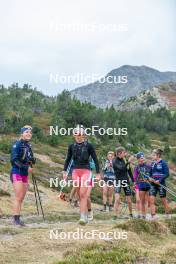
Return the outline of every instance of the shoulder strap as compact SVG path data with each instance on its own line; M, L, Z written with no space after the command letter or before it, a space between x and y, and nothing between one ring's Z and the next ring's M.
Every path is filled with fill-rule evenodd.
M138 173L137 180L140 178L143 178L144 180L144 175L139 165L137 165L136 168Z
M27 149L24 144L23 142L23 144L22 151L23 149L22 156L22 160L24 160L26 156L27 150Z

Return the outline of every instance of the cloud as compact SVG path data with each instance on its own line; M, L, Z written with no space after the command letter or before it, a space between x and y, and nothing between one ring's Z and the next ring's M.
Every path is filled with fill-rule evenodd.
M41 1L8 0L1 3L0 33L1 35L0 65L1 75L1 83L8 84L15 82L23 83L27 82L50 94L55 94L66 88L71 89L76 86L73 84L58 84L56 85L49 83L49 73L57 73L61 75L72 75L80 72L86 74L94 73L104 75L111 70L124 64L139 65L147 65L162 70L175 70L175 64L173 56L174 48L174 15L175 5L174 0L158 0L154 1L150 0L111 0L107 1L97 0L91 0L87 1L77 0L72 1L66 0L50 0ZM112 25L121 25L126 24L128 31L123 32L112 30ZM108 25L111 30L107 31ZM61 29L65 26L65 30Z

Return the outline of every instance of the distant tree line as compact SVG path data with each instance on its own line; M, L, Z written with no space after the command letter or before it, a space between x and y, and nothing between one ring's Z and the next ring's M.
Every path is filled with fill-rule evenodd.
M148 132L155 132L163 136L172 131L176 131L176 114L164 108L159 109L154 112L147 110L137 110L129 112L122 111L118 111L112 106L105 109L100 109L88 102L82 103L74 97L73 99L68 91L64 90L62 93L55 97L46 96L29 85L25 84L21 89L17 83L5 88L2 84L0 87L0 133L7 134L14 133L18 133L20 128L25 124L31 124L34 129L34 140L46 143L55 146L62 140L60 136L49 136L47 126L44 131L40 122L41 121L36 122L36 116L40 117L40 115L48 117L49 115L49 124L54 126L56 125L60 127L73 127L79 124L89 127L95 125L106 128L110 127L115 128L121 128L126 127L128 130L128 136L110 136L106 135L102 136L97 135L96 139L92 138L96 144L100 144L104 145L109 144L113 146L120 144L127 146L135 151L141 146L150 146Z

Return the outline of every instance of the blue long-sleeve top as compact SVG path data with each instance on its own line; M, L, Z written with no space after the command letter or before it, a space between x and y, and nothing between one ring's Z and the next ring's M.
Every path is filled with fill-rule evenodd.
M150 175L153 179L158 180L159 180L160 183L164 182L167 177L169 177L169 168L167 162L164 160L160 160L159 162L155 162L157 161L152 162L151 167L151 171Z
M33 154L31 148L31 144L30 146L29 142L25 141L22 139L18 140L13 144L11 151L11 164L12 166L11 173L20 174L26 176L24 175L28 175L28 169L31 161L34 159Z

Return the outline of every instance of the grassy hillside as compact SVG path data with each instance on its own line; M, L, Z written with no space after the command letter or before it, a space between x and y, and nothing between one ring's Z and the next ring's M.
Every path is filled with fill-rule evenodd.
M150 158L151 148L162 147L165 151L165 157L169 162L171 174L167 184L174 190L176 183L176 166L175 156L176 146L175 142L176 130L174 125L175 115L168 110L162 109L156 113L144 112L118 112L112 107L105 110L99 109L89 104L82 104L78 101L70 98L69 93L65 92L54 98L47 97L27 86L22 89L16 85L7 89L1 86L0 95L0 201L0 237L3 241L0 246L1 263L18 264L26 263L53 264L89 263L93 264L106 263L151 263L170 264L175 263L175 235L176 219L166 221L161 214L158 222L148 222L140 220L120 220L116 223L112 221L112 214L100 212L102 200L102 188L96 187L92 192L92 197L94 212L94 221L83 228L84 232L94 229L101 231L127 231L128 237L127 241L102 239L92 240L51 240L49 234L51 229L58 229L65 232L76 231L78 227L79 212L77 208L72 208L68 202L64 202L58 199L59 188L49 188L49 177L61 177L68 144L73 140L71 136L49 136L49 125L55 125L67 127L74 126L79 123L89 126L96 124L106 127L128 127L129 134L125 137L100 136L96 135L88 138L96 147L100 164L108 150L114 150L117 145L124 145L131 154L141 150L145 152L148 162ZM27 123L33 126L33 136L32 143L37 162L34 168L46 218L46 222L36 215L35 198L32 183L30 179L30 187L25 200L22 215L28 226L24 229L15 229L11 223L11 202L13 198L13 192L9 177L10 165L9 161L11 144L18 138L19 128ZM172 198L168 196L169 202L175 214L175 203ZM158 212L163 213L163 208L157 199ZM64 192L69 193L70 189L66 188ZM125 201L123 195L121 201ZM124 215L127 216L127 210Z

